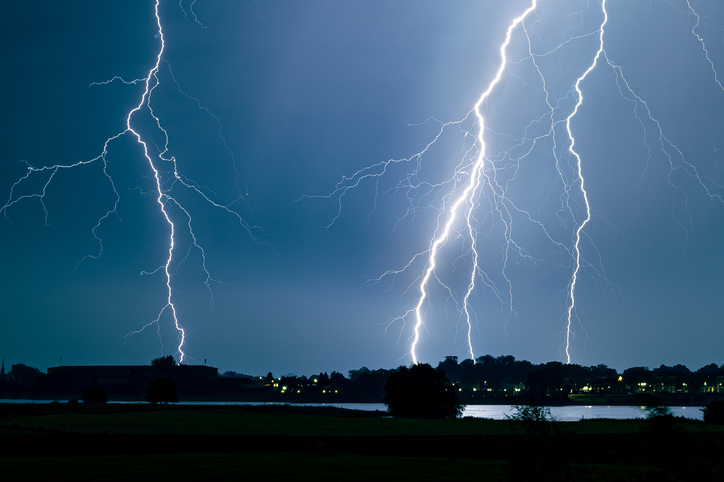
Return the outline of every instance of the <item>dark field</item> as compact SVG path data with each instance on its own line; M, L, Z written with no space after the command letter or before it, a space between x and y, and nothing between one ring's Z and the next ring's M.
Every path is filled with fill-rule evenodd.
M724 480L724 427L677 419L670 423L658 424L643 420L594 420L547 424L551 431L545 435L516 431L513 422L475 419L449 420L410 420L383 418L384 414L328 408L275 406L233 407L122 405L89 406L60 404L38 405L0 405L0 480L49 480L54 479L97 480L341 480L346 481L405 480L433 481L450 480L550 480L611 481Z

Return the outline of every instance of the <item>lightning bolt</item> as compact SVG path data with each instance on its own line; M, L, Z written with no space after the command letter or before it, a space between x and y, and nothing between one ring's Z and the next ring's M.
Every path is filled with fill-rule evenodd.
M674 143L649 103L628 80L623 68L606 52L603 29L610 30L607 0L582 0L580 10L567 16L581 18L550 45L535 26L544 20L541 10L554 3L531 0L529 6L508 24L493 78L468 113L449 122L432 117L422 124L435 128L432 139L410 157L382 161L362 168L340 180L328 194L297 198L335 200L338 208L325 228L330 231L341 215L346 194L367 182L375 185L374 207L368 216L368 223L381 197L391 193L406 204L390 232L422 214L432 213L432 231L402 264L363 284L368 287L391 277L390 291L402 274L413 271L413 281L405 280L403 295L414 299L401 315L388 320L387 327L401 325L400 332L412 330L408 340L413 363L418 363L423 331L430 322L434 292L441 287L446 315L452 311L459 335L473 361L476 323L475 296L481 290L495 298L506 325L517 315L511 272L515 264L536 268L545 260L520 238L520 225L544 239L562 260L556 269L566 273L557 296L561 303L559 323L565 360L570 364L581 300L578 292L584 275L590 273L608 282L599 254L589 234L592 222L601 216L591 208L584 171L586 159L581 157L575 136L576 118L583 106L586 81L596 68L611 68L621 97L630 104L641 129L648 154L642 179L657 149L668 164L674 221L687 233L692 229L687 187L677 176L692 179L709 200L724 203L724 188L705 175L687 157L685 149ZM161 341L160 325L169 318L179 340L175 348L182 362L186 359L187 322L177 308L174 278L193 252L198 253L209 298L209 314L214 306L213 286L219 283L207 268L207 253L194 228L193 210L180 192L228 215L257 243L262 243L256 233L264 230L241 215L239 205L246 203L246 194L242 194L235 159L225 140L222 122L197 98L183 92L166 57L166 41L159 12L161 0L153 1L159 45L154 64L144 77L131 80L119 76L89 85L94 88L116 83L144 88L137 103L126 115L123 130L106 139L98 156L88 160L37 167L24 160L26 171L12 186L0 213L9 220L9 213L16 204L33 200L42 206L46 226L50 223L45 193L60 173L98 164L114 198L90 231L98 248L77 263L100 258L104 250L101 228L112 216L120 219L117 208L122 199L106 158L113 143L123 136L133 138L149 167L149 189L140 193L152 195L164 229L164 257L157 267L140 274L164 276L164 294L155 318L127 335L133 335L155 326ZM231 202L221 202L215 192L185 176L169 150L169 136L151 100L164 81L214 120L220 140L232 160L237 193ZM544 201L555 205L555 227L542 214L543 207L532 209L512 194L525 160L552 159L551 187ZM462 137L454 162L439 161L452 171L440 183L425 177L426 159L438 155L435 150L450 133ZM665 2L689 17L692 35L699 45L717 86L724 92L718 71L701 32L707 17L701 17L690 0L680 0L681 8ZM523 103L506 111L507 119L497 128L494 107L506 75L529 90ZM551 74L544 62L562 54L565 49L576 42L595 44L579 66ZM194 11L196 0L178 0L183 16L206 28ZM600 6L601 22L595 9L596 23L581 34L583 17L592 5ZM523 115L532 112L536 103L541 110L522 122ZM386 188L383 180L404 173ZM533 71L523 74L520 69L529 64ZM149 119L156 138L147 131ZM683 207L684 216L673 211ZM24 191L28 185L38 187Z
M376 284L387 276L394 278L426 258L424 269L416 282L418 295L415 307L389 321L388 327L401 320L403 328L408 317L415 316L410 342L410 354L414 363L418 362L417 350L422 329L425 325L423 312L430 295L430 284L433 279L441 285L457 308L464 327L467 350L474 361L473 332L475 313L471 306L471 298L479 281L490 290L502 305L509 305L507 319L514 315L512 283L506 272L512 256L536 264L536 260L513 239L513 217L519 215L541 231L543 236L559 250L569 256L574 256L574 249L555 239L542 222L511 200L507 194L515 174L506 180L499 179L499 168L495 166L496 159L502 162L502 169L517 172L517 163L531 154L540 140L553 137L553 151L559 175L569 195L570 185L561 168L555 140L555 129L562 121L553 119L556 108L551 103L544 76L536 62L525 22L538 7L538 0L533 0L528 8L511 22L499 50L500 63L492 80L472 108L462 119L446 122L429 119L440 124L437 134L420 152L408 158L387 160L359 170L349 177L344 176L331 193L319 196L307 195L302 198L336 198L338 205L337 213L325 228L329 230L340 216L344 197L349 190L356 188L365 180L374 180L377 187L380 179L399 164L412 164L412 170L391 189L405 191L410 206L399 221L418 212L424 198L434 198L437 192L449 189L448 194L443 195L437 219L437 226L426 250L417 254L405 265L387 271L377 278L367 281L365 285ZM542 81L549 113L531 122L525 129L525 133L512 147L493 158L487 155L485 114L488 100L511 63L507 53L514 31L521 25L528 39L529 57ZM422 168L422 159L447 131L457 127L465 139L473 139L472 144L462 146L462 159L455 168L453 176L440 183L418 181ZM498 219L503 227L503 236L501 281L506 287L506 295L480 265L479 239L491 239L492 231L480 232L474 212L483 200L490 205L490 211L486 216L488 223ZM469 255L470 267L464 294L459 299L451 287L436 275L441 248L453 239L468 238L469 248L458 259ZM546 115L550 120L550 128L538 136L528 135ZM568 38L548 55L576 40L589 35ZM465 220L462 231L455 229L457 219ZM470 131L462 125L470 119L475 123ZM581 268L581 258L578 252L575 274ZM575 217L567 201L561 201ZM575 280L569 284L572 293L575 288ZM577 105L567 122L576 114ZM522 150L522 154L512 154L516 150ZM580 229L577 233L580 242Z
M688 213L688 197L686 188L675 180L675 173L684 173L688 179L693 179L707 199L715 202L724 203L724 187L706 176L701 174L695 165L688 161L683 149L676 145L666 134L661 121L655 116L649 103L638 93L627 79L622 67L614 62L603 49L604 58L616 76L616 82L621 97L633 105L633 113L642 130L644 140L648 153L642 178L646 175L652 155L652 147L648 142L649 133L646 124L652 124L659 151L664 155L669 168L667 180L675 195L679 194L684 197L684 210ZM711 69L715 83L724 91L715 66L710 57L704 40L696 31L701 21L701 17L694 9L691 3L687 0L686 4L691 14L697 19L691 33L701 45L705 58ZM672 197L672 216L686 236L692 227L673 212L675 202Z
M699 26L701 22L701 17L695 10L691 4L690 0L686 0L687 6L692 15L696 18L696 22L694 26L691 31L692 35L700 42L702 49L714 75L714 79L720 89L724 91L724 87L719 79L718 73L713 62L710 57L704 39L695 31Z
M601 7L605 18L600 28L600 44L594 60L590 67L577 81L575 87L578 99L575 110L565 122L570 141L569 152L575 157L586 210L585 218L577 227L574 245L575 267L569 288L569 305L567 316L565 351L567 362L571 363L571 353L572 319L576 305L575 292L581 265L581 255L580 244L582 231L591 219L591 211L582 173L582 164L579 154L574 151L575 139L571 131L571 122L583 101L580 84L596 66L600 57L604 58L607 65L613 70L621 97L634 105L633 113L644 133L643 140L648 152L646 167L641 177L645 176L652 154L652 148L647 141L648 131L644 119L653 124L659 149L664 155L669 165L667 180L674 192L684 196L684 209L688 214L687 190L674 180L674 174L682 171L691 179L695 181L709 200L724 203L724 187L701 175L695 165L688 161L682 150L665 135L661 122L654 116L648 103L638 94L627 80L622 68L611 60L604 47L604 27L608 21L608 13L606 9L606 0L601 0ZM724 88L721 82L704 40L697 32L701 19L689 0L685 0L688 10L696 20L691 32L701 45L705 58L711 69L715 82L723 92ZM687 236L691 226L686 225L672 210L672 217ZM640 106L643 113L639 115Z
M582 28L584 14L588 13L591 2L583 2L580 10L571 14L568 18L580 17L581 21L565 30L562 41L538 54L533 47L536 23L542 21L538 15L539 2L533 0L525 10L508 25L504 40L499 49L499 63L493 78L470 111L460 119L446 123L433 118L427 120L439 124L438 134L417 153L407 158L387 160L361 169L349 176L344 176L331 193L303 198L336 199L338 210L326 228L330 229L341 215L344 196L367 180L375 184L375 210L380 192L403 192L410 205L397 223L424 210L438 210L436 227L426 249L414 255L408 262L366 282L363 286L375 285L389 276L394 286L396 277L424 261L422 272L402 294L407 295L414 286L416 301L414 307L389 320L387 327L401 321L400 336L410 318L414 320L409 341L412 361L418 364L421 333L425 326L426 310L430 305L431 285L434 281L446 292L458 314L470 358L474 360L473 335L476 317L471 298L480 284L491 291L499 302L509 310L505 322L515 315L513 285L507 271L514 260L537 266L537 258L514 239L515 217L534 227L562 255L570 258L570 274L565 290L565 311L562 349L566 362L571 363L574 326L579 304L577 293L583 272L588 270L613 289L617 288L608 280L597 248L585 232L593 217L584 172L584 161L578 151L574 122L584 102L584 82L603 60L614 70L622 97L637 104L634 113L643 126L638 106L643 106L659 134L660 147L670 161L669 183L678 193L684 190L673 181L673 173L681 169L697 180L711 199L721 200L717 185L699 174L695 166L686 160L681 150L665 136L661 125L652 115L647 104L628 84L620 67L611 61L605 49L604 32L609 20L606 0L599 0L600 18L594 30L575 34L567 33ZM556 215L561 223L554 232L534 213L513 200L509 194L524 159L534 156L535 146L549 142L561 192ZM524 107L520 112L511 114L512 119L529 108L535 95L545 104L544 112L532 118L519 137L497 131L487 125L487 112L494 93L506 73L531 89ZM462 159L455 167L451 177L439 183L422 181L423 160L445 133L456 129L463 133L463 139L474 141L461 147ZM571 43L596 41L590 59L572 79L570 89L553 93L566 80L561 73L551 81L541 62L561 54ZM467 259L466 283L460 294L437 274L442 262L442 248L459 240L467 240L467 246L455 261ZM492 241L494 221L501 227L502 245L496 248L500 256L499 280L495 281L482 266L481 241ZM510 58L509 51L515 30L520 28L525 35L528 56L518 60ZM380 180L401 165L409 165L411 170L387 191L380 191ZM687 5L696 22L691 32L700 43L719 86L719 77L703 39L697 32L701 19L688 0ZM489 135L507 139L513 146L492 154L488 152ZM532 64L535 79L525 78L511 70L525 62ZM585 259L582 243L587 238L599 260L596 266ZM483 202L490 207L484 218L477 219L475 213ZM560 233L561 229L570 229L570 239ZM547 41L538 35L537 40L543 46ZM651 148L644 134L644 139L651 157ZM537 90L532 82L536 79L541 86ZM473 128L464 127L465 122L473 122ZM425 199L431 199L426 208L422 208ZM483 230L483 222L491 223Z
M112 207L100 218L92 229L92 235L98 244L98 253L84 256L78 264L88 259L98 259L103 253L103 242L99 232L101 225L112 216L118 216L117 210L121 197L108 168L107 156L110 143L129 134L142 149L143 156L150 169L154 195L158 210L168 229L166 256L162 264L152 271L143 271L141 275L163 274L165 289L164 302L154 319L137 330L129 332L126 337L142 332L152 326L156 326L163 351L160 327L163 316L168 315L177 334L178 343L175 348L179 363L184 362L187 357L185 350L187 338L174 298L174 278L180 265L186 260L193 249L199 250L201 260L201 268L205 275L204 284L208 290L211 310L214 302L212 284L219 283L211 275L206 266L207 254L194 232L191 211L172 191L182 188L194 194L204 202L231 215L256 243L266 244L255 235L257 230L264 231L258 226L247 222L235 208L236 204L245 200L239 189L239 176L234 158L222 133L223 125L198 99L183 92L174 75L170 65L163 57L166 47L166 41L159 11L161 0L154 0L154 12L160 46L155 58L155 62L145 77L128 81L118 75L104 82L92 82L90 86L102 86L118 81L128 85L143 85L144 89L136 106L127 113L123 130L105 141L100 155L92 159L65 165L59 164L41 167L35 167L26 162L27 172L11 186L8 200L0 209L0 213L7 218L9 209L18 203L32 199L38 199L43 207L46 225L48 225L48 210L45 203L46 191L58 172L100 162L104 176L108 180L115 197ZM219 127L218 134L232 161L238 196L227 205L211 199L216 194L183 175L180 171L175 157L168 157L169 136L152 106L153 92L161 86L161 67L163 62L166 66L170 77L180 93L196 103L198 107L212 117ZM162 146L154 145L156 151L152 155L149 145L151 138L135 126L137 117L143 114L148 115L165 140ZM43 175L48 176L39 191L28 194L18 194L19 188L31 180ZM191 240L184 255L177 254L179 229L184 229ZM193 10L195 0L187 7L197 24L206 29ZM178 3L185 17L188 15L181 2Z
M475 243L476 235L471 223L472 209L474 205L474 197L481 184L480 179L483 175L483 170L485 162L486 146L484 137L485 121L481 108L501 79L508 60L506 53L513 31L537 6L537 0L533 0L531 6L512 22L506 31L506 38L500 49L501 62L494 78L478 100L473 109L479 125L477 140L479 148L477 157L471 169L471 174L466 186L450 207L448 217L440 234L433 238L429 251L429 257L427 263L427 268L419 286L420 295L415 311L415 322L410 352L414 364L419 363L416 351L420 336L420 330L424 323L422 311L425 300L427 298L429 281L437 265L436 257L440 248L448 239L461 204L466 203L467 209L465 215L469 234L472 240L473 264L470 280L463 302L467 327L467 340L471 359L475 359L471 340L472 326L469 303L470 294L474 291L478 268L478 254Z
M566 128L570 141L568 149L570 153L576 160L578 176L580 183L580 189L583 196L586 215L584 220L580 222L575 232L574 250L575 254L575 266L570 284L570 300L567 317L565 347L565 351L567 363L571 363L570 347L572 330L572 318L576 303L575 292L578 280L579 273L581 266L581 253L580 244L582 231L591 219L591 211L582 170L582 164L580 156L574 149L575 141L571 128L571 121L578 111L583 102L583 94L581 90L580 85L596 66L599 58L604 50L604 28L608 20L608 14L606 8L606 0L602 0L601 6L604 15L604 19L600 27L599 34L599 47L592 63L586 71L576 81L575 86L575 90L577 94L577 101L574 110L568 117L566 121Z
M426 270L419 285L420 295L414 311L415 321L410 352L414 363L419 362L416 350L420 337L420 329L424 324L422 311L428 294L429 282L436 268L439 249L448 239L460 206L465 204L465 224L471 245L472 267L468 285L461 304L467 330L467 345L471 360L475 359L472 343L472 322L470 298L476 287L477 276L481 272L477 242L478 234L472 221L474 200L484 183L494 189L492 195L500 200L494 207L505 227L505 252L502 273L508 288L508 296L512 304L513 295L511 282L505 274L511 247L522 254L522 250L511 238L512 220L506 203L515 209L515 205L506 195L508 188L498 184L495 166L491 163L487 171L493 173L490 177L486 175L486 144L484 136L486 125L482 108L501 79L508 62L507 51L513 32L518 26L522 26L528 41L529 56L543 84L546 104L550 113L550 128L544 135L553 138L553 154L556 160L556 167L565 188L565 198L570 197L570 186L561 169L560 160L556 153L555 131L557 123L554 119L555 107L551 104L545 79L536 60L536 56L531 49L531 41L525 23L526 18L537 9L538 3L534 0L530 6L508 26L505 39L500 48L500 62L496 75L476 103L472 111L477 119L478 129L476 139L478 150L477 157L470 169L471 173L465 187L449 208L446 223L431 242ZM544 230L549 241L572 255L574 259L574 267L569 286L569 298L565 336L565 347L566 359L570 363L570 345L572 330L572 318L576 303L575 292L582 263L580 244L582 231L591 218L591 211L584 183L581 158L574 149L575 139L571 130L571 122L577 113L583 101L580 84L595 67L603 50L603 29L608 19L604 0L602 4L604 19L598 31L599 47L592 63L576 81L574 85L577 100L575 106L564 122L568 136L568 153L575 158L585 214L585 219L577 224L572 249L553 239L542 224L533 220L527 212L520 210L533 222ZM570 37L553 50L558 50L566 44L582 37ZM575 223L575 216L567 199L564 203ZM486 183L480 182L485 177Z

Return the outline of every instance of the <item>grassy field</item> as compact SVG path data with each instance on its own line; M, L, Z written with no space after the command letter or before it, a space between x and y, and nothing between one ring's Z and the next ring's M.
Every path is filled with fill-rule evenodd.
M387 418L381 413L353 411L323 407L255 406L173 406L121 405L91 406L60 404L0 406L0 480L48 480L52 478L83 480L291 480L437 480L570 480L583 481L724 480L724 427L677 419L671 424L656 424L642 420L594 420L546 423L545 433L527 433L512 422L477 419L445 420L416 420Z

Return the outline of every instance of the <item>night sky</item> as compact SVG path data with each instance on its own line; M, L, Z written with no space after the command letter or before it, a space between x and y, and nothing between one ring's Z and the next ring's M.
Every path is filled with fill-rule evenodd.
M302 374L409 365L413 317L398 318L415 307L431 241L455 189L469 178L479 124L468 114L497 71L508 24L531 4L527 1L277 1L161 1L159 10L165 46L149 106L169 136L165 159L174 158L186 187L173 180L173 162L158 159L166 141L146 105L131 119L160 170L176 242L169 268L178 320L186 332L185 361L251 374ZM31 167L66 166L100 157L106 140L124 131L127 113L139 105L146 83L105 82L119 76L128 82L147 77L162 46L152 1L6 2L1 23L3 128L0 132L0 205L9 203L0 219L0 354L8 366L17 362L39 367L88 364L143 364L160 355L180 354L169 309L153 324L166 303L165 266L171 231L160 210L153 171L130 132L109 143L104 172L103 158L76 167L34 172L13 188ZM580 86L584 100L571 125L593 217L583 230L570 352L574 363L619 368L682 363L693 369L724 361L724 201L724 7L717 0L695 1L677 0L608 0L603 55ZM480 267L469 303L474 314L472 343L476 355L511 355L534 362L563 361L575 232L585 216L581 186L564 125L576 103L573 85L595 58L603 15L600 1L540 0L539 8L513 31L505 73L485 104L486 179L495 179L475 196L472 218ZM447 355L468 358L465 322L458 311L470 279L472 256L469 232L459 217L449 241L441 248L425 308L417 354L420 361L435 364ZM393 161L382 175L380 163Z

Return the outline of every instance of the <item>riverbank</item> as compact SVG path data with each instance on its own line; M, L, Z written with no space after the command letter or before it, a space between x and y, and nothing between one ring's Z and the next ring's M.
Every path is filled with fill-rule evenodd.
M330 407L305 407L278 405L246 406L163 406L117 404L94 406L67 404L7 404L0 406L0 437L6 442L0 456L3 480L44 480L71 477L76 480L286 480L290 478L324 480L462 480L477 476L492 481L506 481L509 473L530 462L535 455L524 450L529 437L516 432L514 422L479 419L439 420L391 419L382 412L347 410ZM562 450L554 457L535 462L558 466L563 463L585 481L638 480L691 480L722 475L717 467L724 467L724 427L675 418L670 425L657 427L644 420L599 420L547 423L551 429L545 440Z

